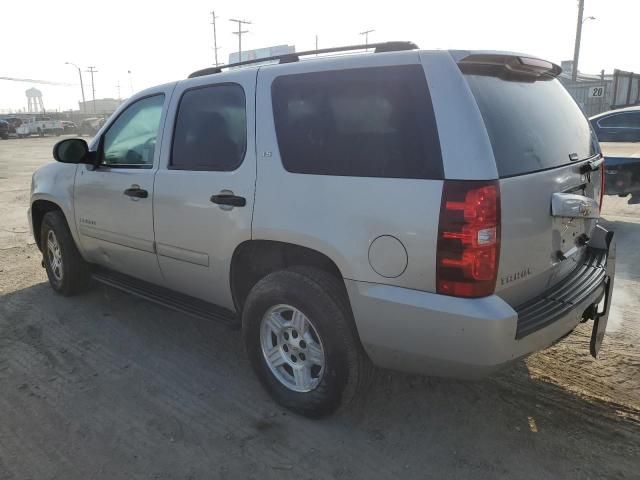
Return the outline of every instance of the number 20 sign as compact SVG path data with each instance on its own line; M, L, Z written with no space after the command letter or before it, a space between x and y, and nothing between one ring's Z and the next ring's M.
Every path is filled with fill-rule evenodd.
M598 98L603 97L604 93L604 86L596 86L594 87L590 87L589 90L588 97L591 98Z

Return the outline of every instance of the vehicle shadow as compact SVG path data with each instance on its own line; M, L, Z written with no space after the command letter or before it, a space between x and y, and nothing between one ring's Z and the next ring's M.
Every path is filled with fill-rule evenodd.
M313 421L291 414L275 404L263 390L249 368L238 330L173 312L105 286L97 286L84 295L68 299L55 294L43 283L0 297L0 407L4 413L0 426L0 478L45 478L54 474L61 478L408 478L541 478L632 477L637 474L640 439L639 423L623 418L612 405L586 400L560 387L532 378L522 360L490 379L472 382L430 378L378 370L370 390L351 406L325 420Z

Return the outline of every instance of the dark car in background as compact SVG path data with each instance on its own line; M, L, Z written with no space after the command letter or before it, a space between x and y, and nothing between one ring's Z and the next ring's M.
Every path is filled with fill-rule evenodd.
M0 138L4 139L8 139L9 137L9 123L3 120L0 120Z
M640 106L635 106L622 109L608 111L589 118L591 123L597 136L599 142L640 142Z
M16 134L16 129L23 123L22 119L21 119L17 117L6 117L1 120L3 120L9 124L9 134Z
M93 117L95 118L88 118L83 120L80 125L77 132L81 136L85 135L90 136L94 136L98 131L105 123L105 118Z
M623 197L631 196L628 203L633 204L640 204L640 145L636 142L640 142L640 105L621 109L608 111L590 118L592 126L600 143L605 160L605 194L610 195L617 195Z
M63 126L65 135L66 134L74 134L77 132L77 128L75 123L71 121L62 121Z

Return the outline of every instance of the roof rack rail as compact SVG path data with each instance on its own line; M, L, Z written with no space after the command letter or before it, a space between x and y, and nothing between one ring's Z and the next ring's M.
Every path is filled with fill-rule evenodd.
M320 54L341 52L365 49L375 49L373 53L413 50L419 48L415 43L407 41L390 41L386 42L376 43L346 46L321 49L290 53L268 57L249 60L213 67L202 69L190 74L187 78L193 78L212 74L221 73L223 68L225 69L233 67L237 67L277 60L279 64L298 62L300 57Z

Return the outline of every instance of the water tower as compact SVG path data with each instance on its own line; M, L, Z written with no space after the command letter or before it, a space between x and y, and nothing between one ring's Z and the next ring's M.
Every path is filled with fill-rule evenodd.
M45 111L43 103L42 95L41 91L35 88L31 88L26 90L26 94L28 101L28 113L44 113Z

